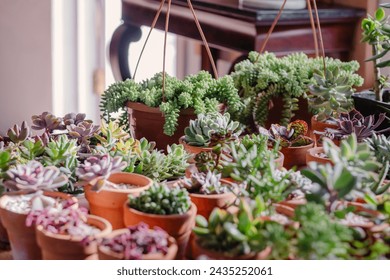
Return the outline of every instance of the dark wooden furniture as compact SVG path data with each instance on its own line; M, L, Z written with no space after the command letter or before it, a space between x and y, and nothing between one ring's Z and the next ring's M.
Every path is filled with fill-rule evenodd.
M219 52L233 50L246 55L250 50L259 50L268 30L278 11L274 10L257 10L239 7L238 0L193 0L193 5L216 60L218 59ZM128 63L128 51L130 43L138 41L141 36L141 25L150 26L160 4L160 0L122 0L122 18L123 22L114 32L110 46L110 58L115 80L122 80L131 76ZM360 18L365 15L365 10L324 4L319 6L319 15L322 27L326 54L344 60L349 59L353 44L354 34ZM266 50L274 52L278 55L282 55L293 52L301 51L310 55L314 54L314 45L308 10L285 10L282 15L268 44ZM194 22L186 0L172 0L170 19L169 32L189 38L201 41L199 33ZM165 7L155 28L163 30L165 18ZM207 70L211 69L206 57L202 64L202 68Z

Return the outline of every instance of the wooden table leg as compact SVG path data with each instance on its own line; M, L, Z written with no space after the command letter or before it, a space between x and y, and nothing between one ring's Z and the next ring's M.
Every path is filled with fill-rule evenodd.
M124 80L128 78L131 78L130 69L128 61L129 53L129 47L132 42L136 42L140 40L142 35L141 27L127 24L121 24L115 31L112 37L109 50L110 60L111 65L114 77L116 81Z

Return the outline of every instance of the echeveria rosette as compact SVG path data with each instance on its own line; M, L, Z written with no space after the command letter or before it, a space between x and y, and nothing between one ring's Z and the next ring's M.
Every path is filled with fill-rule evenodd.
M126 162L122 162L122 158L118 156L113 158L108 155L101 156L92 156L87 158L84 163L79 165L76 170L76 175L82 183L88 184L92 184L92 190L97 191L101 189L107 182L107 180L112 173L119 172L126 167Z
M92 123L93 122L89 120L85 120L86 114L82 113L67 113L63 118L63 122L65 126L71 125L73 124L77 126L79 123L86 122Z
M40 130L44 129L47 133L52 133L55 129L62 130L64 129L64 127L62 123L62 118L56 117L55 115L48 112L44 112L40 115L34 115L32 116L32 120L33 126L32 124L32 129L36 130Z
M57 167L51 166L44 167L40 162L34 161L30 161L23 165L17 165L13 168L9 169L6 173L6 178L3 183L5 187L9 189L14 191L23 190L34 190L32 191L55 189L64 186L68 182L68 178L64 175L61 172Z
M89 143L89 139L93 137L95 134L99 132L100 127L99 125L95 125L88 121L84 120L76 125L74 124L69 125L66 127L68 131L69 137L73 139L77 139L79 144L88 145Z
M146 223L141 223L134 226L128 227L126 232L122 233L122 234L110 239L105 237L100 244L102 246L107 248L113 252L119 254L123 254L123 259L128 260L141 260L143 255L152 254L167 254L168 250L169 244L168 240L169 236L165 231L158 227L154 227L152 230Z
M9 138L13 143L17 144L24 141L30 137L31 135L30 127L29 127L25 121L23 121L20 127L16 124L11 128L7 130L7 135Z

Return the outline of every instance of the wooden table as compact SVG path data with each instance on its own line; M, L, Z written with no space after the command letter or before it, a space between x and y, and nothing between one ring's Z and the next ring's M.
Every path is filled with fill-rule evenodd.
M274 10L256 10L248 8L239 7L238 0L193 0L192 2L207 39L212 49L213 55L217 60L220 51L237 51L245 55L252 50L259 50L267 32L278 11ZM138 41L141 37L141 25L150 26L160 4L160 0L122 0L122 18L123 22L116 30L113 35L110 46L110 59L115 79L122 80L131 77L128 62L128 51L130 43ZM365 10L325 4L321 4L319 8L319 15L323 32L326 55L346 60L350 58L350 54L353 47L353 38L360 19L365 15ZM315 52L312 31L307 10L287 10L283 13L266 49L280 55L301 51L312 56ZM194 22L186 0L172 0L170 19L169 32L188 38L201 41L199 33ZM156 26L157 29L164 30L165 8ZM211 69L206 57L202 62L202 68L207 70Z

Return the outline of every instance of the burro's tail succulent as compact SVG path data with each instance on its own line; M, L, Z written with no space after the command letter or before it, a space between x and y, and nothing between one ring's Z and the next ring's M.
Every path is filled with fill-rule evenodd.
M36 161L30 161L24 165L17 165L13 168L8 170L6 173L6 178L3 183L5 187L11 190L17 191L18 190L33 190L33 191L49 189L55 189L64 186L68 182L68 178L60 172L60 171L57 167L51 166L45 167L40 163Z
M126 162L122 162L122 158L118 156L113 158L108 155L101 156L92 156L87 159L84 163L79 165L79 166L76 170L76 176L85 184L92 184L92 190L97 191L104 187L107 182L108 177L115 172L119 172L126 167Z

